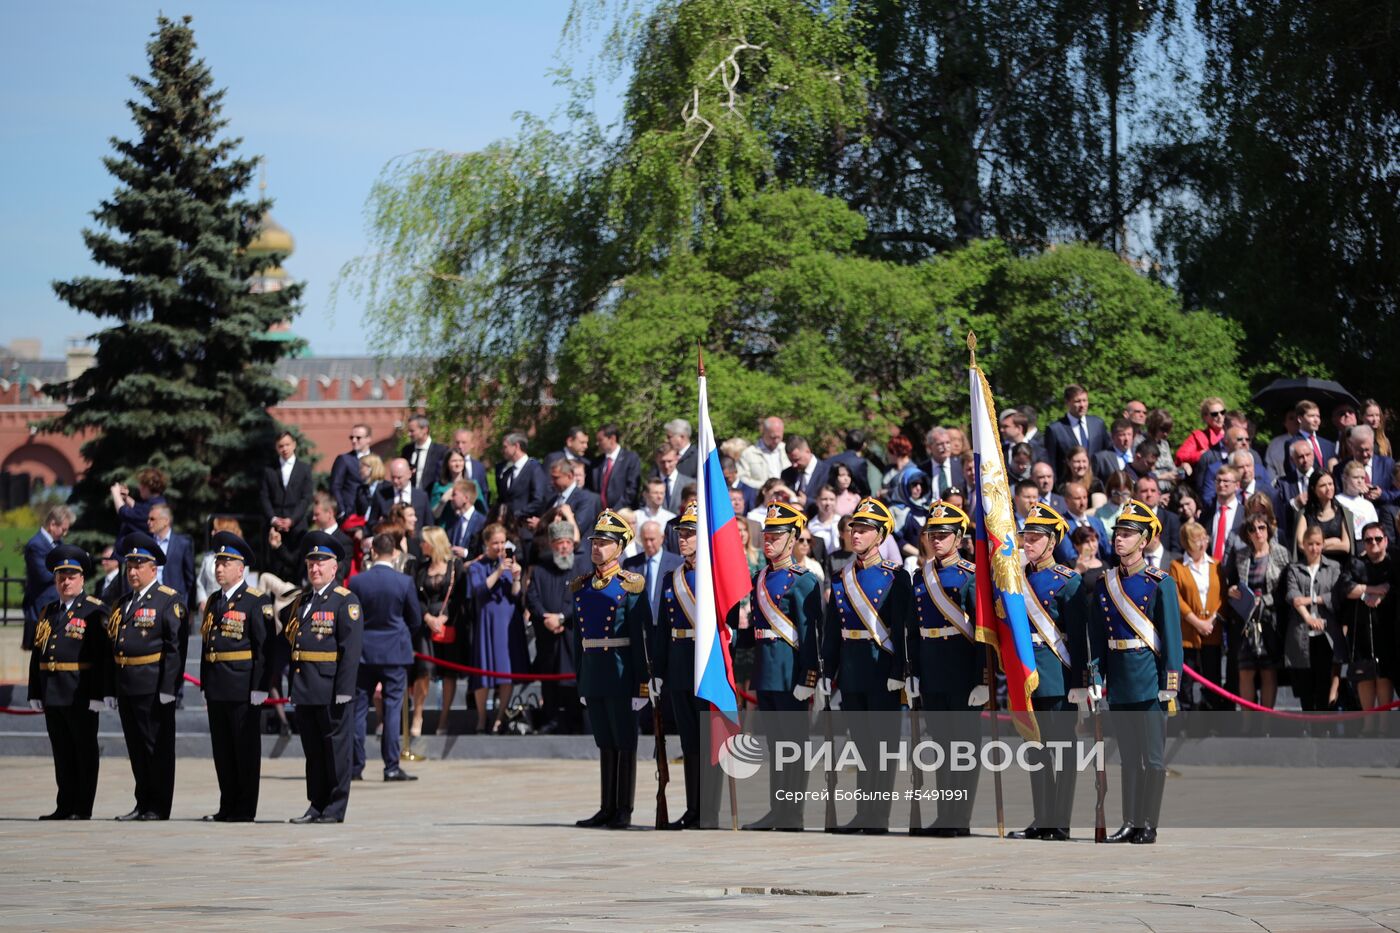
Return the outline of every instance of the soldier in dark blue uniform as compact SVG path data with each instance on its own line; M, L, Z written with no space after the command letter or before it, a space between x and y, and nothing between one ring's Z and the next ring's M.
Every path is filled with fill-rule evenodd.
M635 795L638 730L635 713L647 703L646 649L650 617L643 576L620 569L619 556L633 536L630 524L613 510L602 511L590 536L594 574L574 580L575 656L578 660L578 687L600 755L601 787L599 812L576 823L580 827L629 828Z
M1107 842L1155 843L1166 774L1164 749L1166 716L1179 688L1183 654L1178 597L1171 577L1147 564L1142 553L1162 529L1150 507L1131 499L1114 524L1113 543L1119 566L1106 572L1098 581L1091 606L1089 630L1091 656L1104 677L1121 759L1124 824ZM1087 683L1087 674L1083 684L1094 700L1097 690Z
M39 608L31 655L28 689L30 707L43 712L53 754L58 793L55 812L41 816L39 820L90 819L97 785L99 761L97 712L101 710L112 657L106 629L107 609L101 601L83 592L84 583L91 570L90 556L79 547L59 544L46 555L45 565L54 576L57 598Z
M216 533L211 540L215 557L215 577L219 587L208 599L201 627L202 645L200 678L206 701L213 755L220 791L218 812L203 817L205 821L250 822L255 818L259 793L261 748L260 707L267 698L265 679L267 647L272 636L273 609L270 597L244 583L244 569L253 551L240 536L227 531Z
M1032 697L1042 743L1062 742L1058 770L1051 745L1030 760L1041 768L1030 773L1034 818L1027 829L1008 834L1010 838L1068 841L1076 773L1072 747L1075 740L1076 713L1067 699L1068 686L1082 680L1086 627L1085 604L1087 594L1081 590L1081 576L1072 569L1056 562L1053 554L1069 524L1054 508L1038 502L1026 517L1022 534L1022 547L1027 561L1026 574L1035 598L1025 600L1031 624L1038 683Z
M293 823L341 823L345 818L351 781L354 725L354 695L361 650L363 620L360 603L349 589L335 585L339 563L347 558L337 540L318 529L303 536L302 547L308 582L305 590L285 609L283 634L291 648L290 697L306 760L306 778L309 807L303 815L289 820Z
M741 646L754 646L755 661L751 681L757 695L761 727L770 744L770 811L744 829L798 831L803 830L802 792L806 791L808 772L800 763L787 765L781 772L775 766L777 741L802 743L807 737L807 709L818 685L818 637L823 613L821 587L816 577L792 561L793 548L807 520L801 509L782 501L769 504L763 529L763 551L768 564L754 579L751 628L740 631Z
M184 624L186 608L182 593L157 582L157 566L165 563L165 555L153 538L144 533L128 533L119 546L131 592L109 613L108 632L113 653L115 694L135 783L135 807L117 820L168 820L174 789L175 761L175 699L184 668L177 638Z
M859 774L856 817L832 832L878 835L887 833L894 773L880 766L880 748L894 749L898 741L906 648L905 629L911 609L910 579L899 563L882 560L878 551L882 540L895 529L892 512L883 502L869 497L862 499L850 517L849 529L855 558L833 581L825 618L822 651L824 673L838 683L857 749L865 766Z
M963 742L979 749L981 736L980 707L988 701L985 647L976 641L976 597L974 565L958 556L962 540L972 523L959 507L940 501L932 504L919 540L925 558L913 582L913 617L908 627L912 675L906 689L911 697L921 697L927 738L945 751L943 762L935 771L936 789L947 798L939 800L937 820L929 827L910 827L911 835L950 837L968 836L979 776L979 768L953 769L953 742Z

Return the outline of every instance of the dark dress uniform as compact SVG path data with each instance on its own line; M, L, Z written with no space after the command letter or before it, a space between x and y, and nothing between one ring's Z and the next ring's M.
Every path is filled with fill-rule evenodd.
M754 577L750 628L740 632L740 646L754 648L754 665L750 680L758 700L759 724L770 745L769 768L770 814L745 828L797 830L803 829L803 807L800 794L807 788L808 769L791 763L780 772L776 767L776 742L802 742L807 739L807 701L797 699L793 690L798 687L815 688L818 678L819 628L823 618L821 586L816 576L789 562L781 566L771 565ZM779 799L779 791L788 792L785 799Z
M161 702L161 695L174 697L183 673L178 637L186 612L184 598L176 589L153 582L142 591L130 593L109 615L108 630L113 653L115 693L134 779L136 804L131 819L169 819L173 795L175 770L175 702Z
M1082 682L1085 651L1085 599L1080 575L1068 567L1053 562L1041 567L1027 566L1027 579L1044 614L1039 625L1032 610L1032 638L1038 681L1032 699L1045 750L1029 758L1040 763L1041 769L1030 773L1034 816L1031 826L1022 835L1026 838L1058 838L1069 835L1077 773L1072 756L1077 714L1067 697L1069 686ZM1060 769L1055 768L1056 757L1048 743L1061 742ZM1041 624L1049 625L1050 642L1040 631ZM1060 645L1058 653L1052 643Z
M890 689L889 682L903 680L906 652L904 629L911 607L911 589L908 575L896 562L880 561L862 569L856 561L833 579L825 618L822 645L823 671L838 682L843 704L864 768L857 777L860 795L854 819L836 831L876 833L887 833L891 801L876 797L892 792L894 773L879 766L881 742L891 749L898 740L901 723L897 714L901 706L900 691ZM878 638L866 624L859 608L869 604L886 633ZM852 519L862 510L859 505Z
M1155 841L1166 775L1164 751L1167 709L1159 699L1159 692L1179 690L1183 656L1178 598L1173 580L1161 570L1146 566L1128 575L1121 566L1107 571L1096 584L1090 618L1090 653L1104 677L1110 710L1116 713L1114 724L1121 760L1124 825L1109 841ZM1149 621L1156 636L1146 641L1120 610L1110 591L1118 587L1135 612Z
M349 589L329 583L321 590L301 594L286 609L283 634L291 648L290 697L306 760L305 769L309 807L306 815L318 822L344 822L351 780L355 716L354 697L361 651L363 619L359 601Z
M953 556L947 565L939 567L936 561L926 562L913 580L913 615L908 633L911 641L911 672L918 678L926 737L945 751L943 762L935 771L936 786L941 793L962 792L965 799L939 799L935 823L921 834L968 835L981 768L953 770L953 742L969 743L975 750L981 747L981 711L969 707L970 693L986 679L986 647L975 641L976 599L975 566L971 563ZM930 590L930 578L956 613L950 620Z
M57 788L56 810L42 819L90 819L96 791L99 765L98 718L94 705L100 708L108 680L111 655L106 628L107 608L96 598L82 593L67 605L61 599L46 604L39 609L30 663L28 694L31 700L41 701L53 755ZM84 564L87 556L75 547L61 545L50 552L49 563L64 568L75 556L65 552L78 551Z
M629 826L634 801L638 728L631 701L646 694L646 644L650 614L643 576L613 567L593 576L581 576L573 581L575 632L574 656L578 663L578 690L586 704L591 731L600 753L601 787L599 813L578 825L623 828ZM614 513L605 510L597 523L600 528Z
M658 601L659 618L653 629L652 676L665 681L664 692L670 702L682 747L686 808L680 819L672 823L670 828L683 829L693 827L714 828L718 825L719 782L712 773L702 778L702 769L708 765L710 755L701 746L702 723L710 703L694 695L694 667L695 621L691 615L694 610L695 572L693 566L683 565L661 577ZM678 578L685 591L678 592Z
M220 802L215 821L252 821L256 814L259 793L261 749L260 708L250 701L251 692L266 693L266 648L272 637L273 607L269 596L240 582L230 597L219 589L209 598L201 627L202 651L200 677L206 701L212 749L220 791Z

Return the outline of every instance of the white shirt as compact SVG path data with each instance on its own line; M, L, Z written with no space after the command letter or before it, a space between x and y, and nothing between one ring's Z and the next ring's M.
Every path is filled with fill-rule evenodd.
M235 591L242 585L242 581L222 591L226 601L232 598Z
M280 470L282 483L285 488L288 485L295 462L295 457L280 461Z
M1210 580L1214 563L1210 555L1207 553L1202 555L1202 560L1198 563L1192 560L1189 555L1183 557L1182 562L1190 571L1203 607L1207 606L1209 602Z
M562 504L567 503L570 497L577 487L577 483L571 483L566 489L556 494L556 504Z
M780 476L782 471L788 465L785 448L780 445L769 450L761 438L754 446L765 462L769 470L769 475L773 477Z
M822 522L819 516L814 518L807 525L814 538L819 537L826 543L828 553L838 550L840 546L839 525L840 515L835 513L829 523Z
M414 484L425 489L437 478L427 476L424 468L427 464L428 453L431 446L431 438L427 437L421 446L415 446L414 451L413 466L415 471Z
M1379 520L1374 504L1363 496L1354 496L1336 495L1335 500L1346 508L1351 515L1353 520L1352 534L1355 541L1360 541L1362 529L1368 524Z

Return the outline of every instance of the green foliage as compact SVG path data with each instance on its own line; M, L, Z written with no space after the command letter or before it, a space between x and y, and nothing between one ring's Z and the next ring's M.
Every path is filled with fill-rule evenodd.
M41 425L42 431L97 432L82 448L91 467L73 492L86 525L104 530L115 528L107 490L112 481L127 482L139 467L155 465L171 475L168 497L183 528L194 529L210 511L249 509L256 493L255 453L269 449L276 426L265 410L286 396L286 385L272 375L273 362L299 347L264 337L269 327L295 315L300 287L256 295L249 292L249 278L278 262L281 256L250 256L245 252L271 202L243 200L257 160L233 157L239 140L216 138L227 123L219 117L223 92L213 90L210 69L196 57L189 17L177 22L161 17L148 50L152 77L132 79L139 96L128 104L139 135L134 141L112 140L116 154L103 159L120 186L93 214L100 229L83 231L93 259L114 272L112 277L87 276L54 284L55 293L75 308L116 323L97 333L96 365L71 381L50 387L50 393L69 402L67 412Z

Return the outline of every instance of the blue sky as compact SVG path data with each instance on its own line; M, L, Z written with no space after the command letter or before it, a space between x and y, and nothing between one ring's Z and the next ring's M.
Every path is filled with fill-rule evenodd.
M423 147L465 151L513 133L517 112L551 113L564 99L548 70L560 63L561 32L569 7L567 0L415 0L392 4L360 2L168 2L45 0L39 3L4 2L0 11L0 345L24 336L41 338L45 357L60 357L67 339L91 333L103 325L57 301L48 283L95 271L80 237L93 209L116 185L99 160L110 151L109 138L136 135L124 103L133 93L127 75L146 75L145 47L160 11L173 18L190 13L200 52L226 94L227 134L244 139L243 153L264 155L274 216L297 240L287 271L307 284L303 312L294 326L318 356L365 353L361 308L344 293L332 311L330 289L343 263L366 250L364 206L369 187L388 160ZM567 48L564 61L583 71L591 62L587 38L582 49ZM619 108L615 85L596 97L599 111L610 118Z

